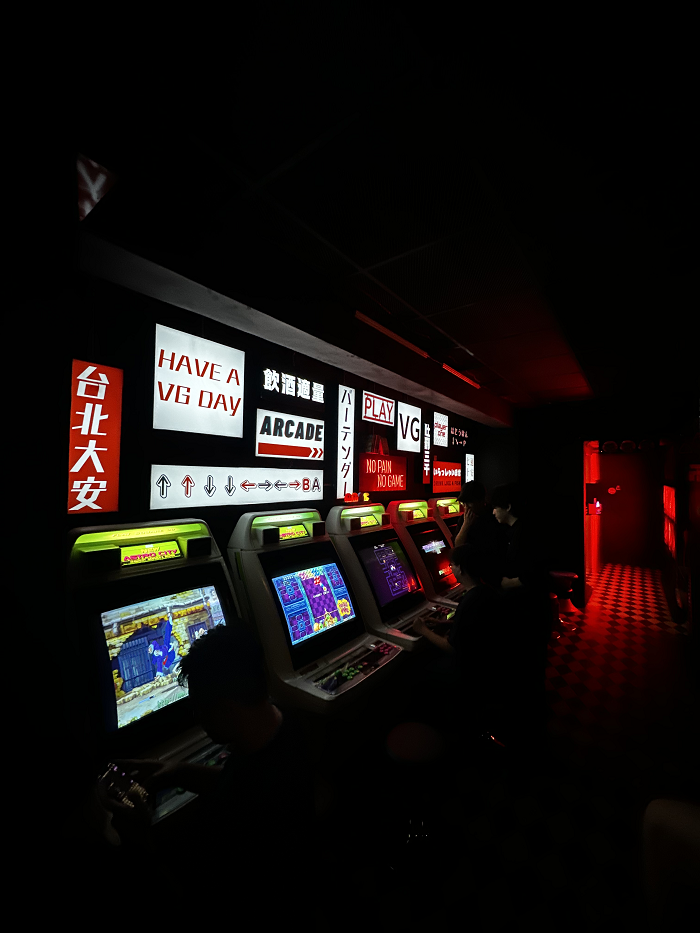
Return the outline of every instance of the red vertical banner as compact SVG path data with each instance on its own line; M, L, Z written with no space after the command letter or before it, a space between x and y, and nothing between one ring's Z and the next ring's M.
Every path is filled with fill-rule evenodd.
M71 409L69 436L69 460L68 513L102 511L109 512L118 511L121 410L123 370L74 359L72 368Z

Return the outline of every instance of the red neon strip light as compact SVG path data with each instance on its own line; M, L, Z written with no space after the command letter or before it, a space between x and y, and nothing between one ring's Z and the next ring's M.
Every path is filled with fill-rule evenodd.
M429 354L396 334L358 311L355 314L356 318L372 327L426 359L429 358Z
M478 389L480 389L480 385L476 382L470 379L461 373L452 368L446 364L442 363L443 369L448 371L462 380L468 383Z

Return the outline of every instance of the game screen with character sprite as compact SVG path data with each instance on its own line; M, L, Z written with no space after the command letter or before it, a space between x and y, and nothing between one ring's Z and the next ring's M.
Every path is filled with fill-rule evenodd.
M187 689L176 682L181 659L186 654L191 644L215 626L226 622L215 586L205 586L115 609L101 613L102 627L111 663L117 709L118 729L187 696Z
M328 563L275 577L271 581L282 606L292 645L298 644L354 618L355 614L345 582L336 563Z

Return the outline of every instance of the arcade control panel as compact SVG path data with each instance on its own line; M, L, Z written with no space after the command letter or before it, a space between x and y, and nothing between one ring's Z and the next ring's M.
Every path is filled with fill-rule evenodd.
M384 665L402 650L398 646L378 640L369 645L369 651L363 647L349 655L341 666L309 678L315 687L331 695L338 695L349 689L356 678L363 679Z
M167 788L157 794L152 824L157 823L181 808L186 804L197 797L195 793L188 791L181 787ZM223 766L230 753L223 745L209 745L207 748L186 759L187 763L209 766Z
M421 619L427 621L428 628L437 634L443 636L449 631L455 611L456 610L446 606L431 605L427 610L424 610L417 614L401 620L393 626L398 629L403 633L412 637L422 637L413 628L413 623Z

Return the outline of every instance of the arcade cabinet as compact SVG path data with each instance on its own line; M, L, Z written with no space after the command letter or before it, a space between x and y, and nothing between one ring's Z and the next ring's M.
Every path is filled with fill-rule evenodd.
M415 569L428 599L442 605L457 608L458 600L464 592L463 588L456 580L450 569L449 554L451 547L447 534L441 529L426 501L418 500L394 500L387 507L391 522L404 549Z
M328 532L343 563L358 600L367 630L407 650L413 650L426 642L424 637L413 632L412 624L419 618L442 616L445 623L452 612L447 608L428 601L414 569L403 548L382 504L364 504L355 506L336 505L329 512L326 524Z
M464 520L464 505L456 498L432 498L427 501L428 509L432 509L433 516L439 527L447 535L449 547L453 547L455 539L461 528Z
M274 512L249 512L240 517L229 540L228 553L235 589L245 618L256 627L265 651L273 695L281 702L314 712L334 713L365 694L371 683L376 684L398 661L402 649L387 641L366 633L362 612L342 561L327 534L317 511L292 509Z
M189 518L170 522L76 528L71 534L68 579L70 632L73 678L81 670L80 682L71 681L71 688L85 691L90 731L106 758L141 757L215 763L227 755L221 747L212 745L206 734L194 724L186 689L176 682L180 661L195 641L211 628L234 620L239 616L226 564L205 522ZM156 821L184 804L196 795L174 790L159 796Z

